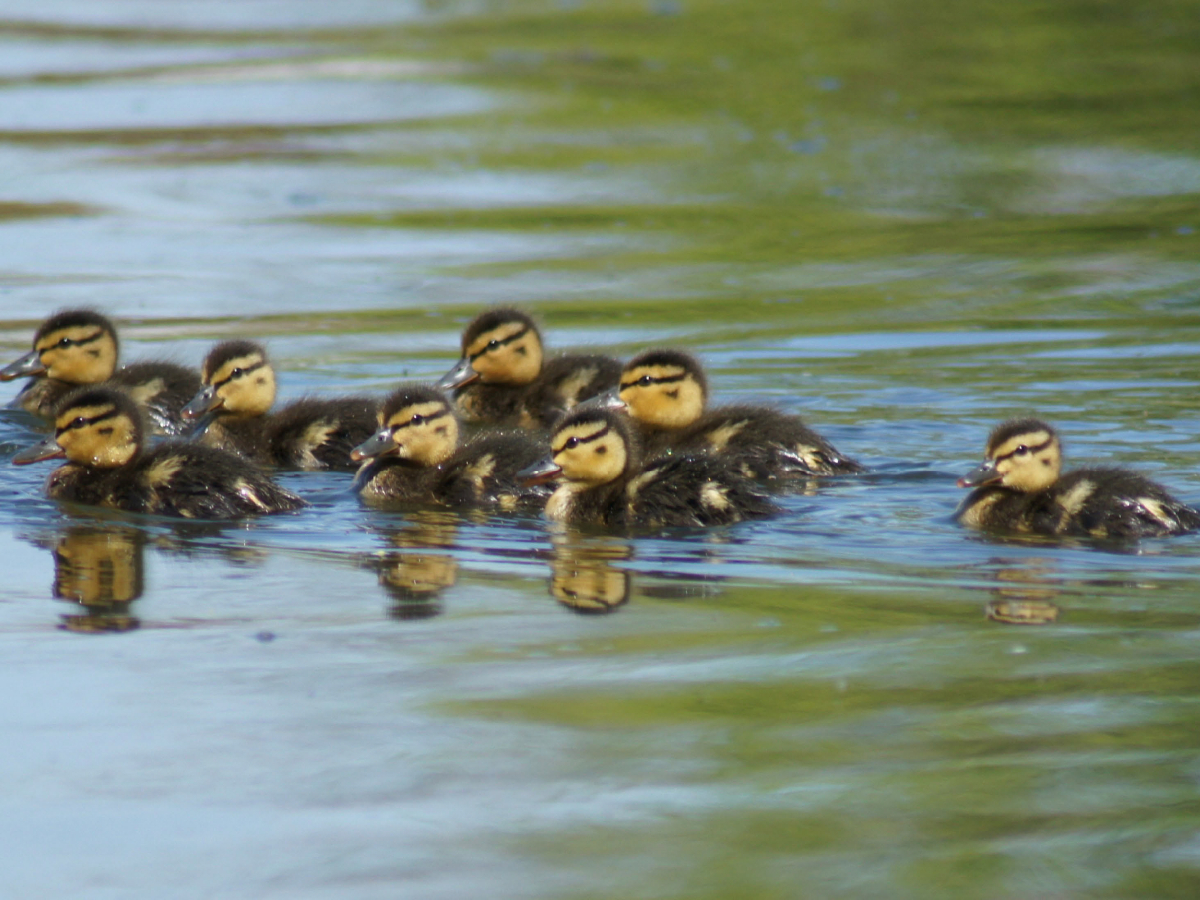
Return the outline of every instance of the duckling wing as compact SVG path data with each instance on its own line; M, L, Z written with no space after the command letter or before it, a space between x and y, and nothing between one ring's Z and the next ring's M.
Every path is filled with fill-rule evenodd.
M176 436L186 433L192 426L182 418L181 410L199 390L201 386L199 374L182 366L164 361L143 361L124 366L113 374L109 382L126 390L145 414L156 432Z
M552 487L544 484L526 485L515 474L540 460L544 452L542 445L523 433L509 432L484 432L474 437L440 466L443 473L437 492L444 503L455 506L494 506L504 509L543 505L552 492Z
M768 407L744 405L720 407L705 414L681 436L680 445L720 454L730 459L749 477L762 481L784 477L850 474L865 471L860 464L840 453L824 438L806 425L800 417L783 413Z
M546 361L538 378L527 390L522 405L525 416L539 427L549 428L565 413L580 403L618 386L622 367L619 361L602 355L586 354L572 354L555 357Z
M233 455L211 448L188 444L168 444L161 445L137 461L136 479L129 479L125 503L120 508L163 515L202 519L219 519L295 510L306 505L301 498L276 484L258 468Z
M379 401L364 397L329 398L303 398L287 405L271 417L266 436L267 455L274 464L285 468L354 470L359 466L349 458L351 450L369 438L377 428L375 411Z
M721 459L703 454L665 457L651 463L629 481L625 488L629 524L650 527L721 525L771 515L779 510L754 484Z
M1063 477L1055 487L1058 504L1078 527L1063 529L1094 536L1115 538L1170 535L1200 529L1200 513L1170 495L1164 487L1136 473L1121 469L1094 468L1074 471Z

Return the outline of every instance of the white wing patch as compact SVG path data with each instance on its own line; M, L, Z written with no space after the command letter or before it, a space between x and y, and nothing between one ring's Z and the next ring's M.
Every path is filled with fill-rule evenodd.
M261 499L250 484L243 479L238 478L234 483L234 487L237 494L261 510L270 512L270 508L268 504Z
M706 433L706 439L713 451L720 451L726 448L729 442L745 428L748 423L745 419L720 426Z
M335 432L337 427L335 423L330 423L323 420L317 420L309 425L304 431L300 439L302 454L301 468L320 468L321 464L314 454L314 449L325 444Z
M701 487L700 496L702 504L712 509L723 511L729 508L730 504L727 495L728 489L713 481L708 481Z
M148 484L153 488L162 488L168 485L183 466L183 460L180 456L168 456L157 462L147 470L146 477Z
M1074 516L1078 514L1088 499L1094 492L1096 486L1092 481L1084 479L1064 493L1058 498L1058 502L1063 508L1068 516Z

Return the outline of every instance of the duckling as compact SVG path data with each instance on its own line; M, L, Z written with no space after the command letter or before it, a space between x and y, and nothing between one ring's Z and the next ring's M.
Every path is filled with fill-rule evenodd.
M376 400L362 396L298 399L273 414L269 411L276 396L276 376L263 346L243 339L218 343L205 358L201 370L203 386L181 412L185 418L199 421L196 427L201 443L235 453L263 465L311 470L322 469L354 470L357 466L350 460L351 449L374 433Z
M748 405L724 406L705 412L708 390L704 369L695 357L678 350L662 349L643 352L624 366L618 389L604 395L598 404L626 412L635 420L649 457L674 452L710 452L722 456L747 476L763 482L789 476L818 476L860 473L864 467L839 452L798 417L767 407Z
M146 450L143 417L131 396L118 389L103 386L80 389L62 399L54 417L55 435L15 455L12 462L21 465L46 459L65 458L68 462L50 474L45 492L53 499L142 513L189 518L217 519L296 510L306 505L300 497L280 487L254 465L224 451L188 443L164 443Z
M144 361L117 368L119 345L114 325L108 318L92 310L74 309L57 313L46 320L35 332L32 351L0 370L0 381L8 381L24 376L33 376L14 400L20 407L39 417L52 418L57 404L64 396L80 386L107 382L128 392L143 410L158 434L181 434L186 429L179 411L200 386L198 374L181 366L163 361Z
M971 528L1060 536L1089 536L1103 538L1127 538L1176 534L1200 528L1200 513L1173 498L1164 487L1132 471L1118 468L1083 468L1062 475L1062 449L1058 435L1048 424L1033 418L1011 420L996 427L988 438L984 463L958 480L959 487L974 487L954 515L959 522Z
M352 450L351 459L365 462L355 479L355 488L363 499L374 504L397 503L430 503L458 507L493 506L508 510L528 503L542 504L550 492L546 487L522 485L516 478L517 471L533 463L541 454L541 446L526 434L506 432L483 432L459 446L460 424L451 402L438 390L428 385L404 384L385 400L378 414L378 433Z
M546 429L575 405L617 385L620 372L620 362L604 355L567 354L545 360L542 339L537 325L529 315L513 308L496 308L481 314L468 325L462 336L462 358L438 383L438 388L454 392L454 399L462 418L470 424L510 425L533 429Z
M599 407L581 407L567 414L555 429L551 439L551 455L519 474L531 481L560 477L561 483L547 503L545 512L548 519L575 524L598 524L616 528L721 525L772 514L778 510L751 482L720 456L703 454L662 457L642 466L638 440L627 417Z

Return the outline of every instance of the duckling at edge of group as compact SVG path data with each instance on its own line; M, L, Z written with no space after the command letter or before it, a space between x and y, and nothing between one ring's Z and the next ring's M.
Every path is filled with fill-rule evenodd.
M1033 417L1007 421L996 427L988 438L984 463L958 480L958 486L974 488L955 512L956 521L971 528L1054 536L1087 536L1101 538L1128 538L1177 534L1200 529L1200 513L1172 497L1164 487L1126 468L1088 467L1062 474L1062 448L1057 434L1051 426Z
M200 420L196 428L201 443L231 452L265 465L311 470L336 469L351 471L358 467L350 458L351 450L375 432L375 412L379 400L363 396L297 399L271 414L276 394L275 373L263 346L250 340L235 340L218 343L207 355L201 367L202 388L182 411L184 418Z
M105 316L90 309L72 309L59 312L46 319L35 332L32 351L0 369L0 382L27 376L31 378L12 402L34 415L48 419L53 418L57 403L70 392L82 386L107 382L128 392L146 414L156 433L181 434L187 429L181 415L182 408L201 386L197 372L167 361L141 361L118 368L119 344L114 324Z
M460 445L458 417L449 399L435 387L417 384L400 385L384 402L378 414L378 432L351 452L352 459L364 462L353 485L363 499L373 504L404 503L430 503L458 507L492 506L507 510L531 504L542 505L551 492L547 487L522 484L516 472L534 463L542 454L542 444L522 432L483 431Z
M454 392L454 399L463 420L470 424L512 425L533 429L546 429L573 406L618 385L621 366L618 360L598 354L565 354L545 359L541 333L532 317L516 308L492 308L478 316L464 329L461 342L462 358L438 383L438 388Z
M711 452L726 458L748 476L764 482L784 477L854 474L865 471L862 465L843 455L798 417L769 407L749 405L729 405L705 411L708 395L707 379L699 360L685 352L668 348L645 351L624 366L618 388L592 402L629 414L636 423L649 457L671 452Z
M197 519L219 519L296 510L306 505L300 497L278 486L253 464L223 451L190 443L167 442L146 450L142 415L129 395L117 389L102 386L79 389L61 400L55 416L55 435L13 456L13 464L23 465L47 459L65 458L68 462L51 473L46 484L46 494L53 499L141 513Z
M615 528L650 528L721 525L767 516L779 511L758 486L719 456L707 454L664 456L642 466L638 441L628 417L598 406L581 407L566 415L553 430L550 455L521 474L530 480L558 478L561 483L545 506L547 519L575 524L597 524Z

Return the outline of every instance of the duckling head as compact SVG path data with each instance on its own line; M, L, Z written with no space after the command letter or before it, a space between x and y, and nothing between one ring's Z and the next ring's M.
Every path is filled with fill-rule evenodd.
M1019 491L1031 493L1047 489L1056 482L1061 472L1062 462L1061 444L1055 430L1040 420L1030 418L1007 421L995 428L988 439L984 463L958 480L959 487L973 487L993 484Z
M689 354L675 350L662 349L648 351L637 356L625 366L620 377L619 398L632 417L644 425L655 429L672 430L685 427L696 421L704 411L707 399L707 382L701 365L697 359Z
M597 407L582 407L570 412L557 425L551 438L551 454L518 474L524 481L536 483L558 478L583 487L599 486L616 480L637 464L639 449L626 418L610 410Z
M115 468L127 464L137 456L143 444L144 428L141 414L133 400L125 392L112 388L79 388L59 402L54 418L55 434L44 441L17 454L13 459L14 464L26 464L46 459L65 458L72 463L95 468Z
M0 370L0 382L24 376L44 376L70 384L93 384L108 380L116 370L119 348L114 326L108 318L92 310L80 309L60 312L47 319L35 332L32 351Z
M449 402L443 394L434 387L414 384L401 386L385 400L378 414L379 429L377 433L351 451L351 459L356 462L383 456L395 456L425 466L436 466L453 454L458 446L459 432L458 420Z
M186 419L197 419L208 412L248 418L266 414L274 402L276 394L276 382L273 369L263 347L253 341L236 340L218 343L206 357L200 370L204 387L181 411Z
M462 359L437 384L442 390L452 390L474 382L520 386L532 383L541 372L544 351L540 333L536 324L530 316L514 308L496 308L481 314L468 325L462 336Z

